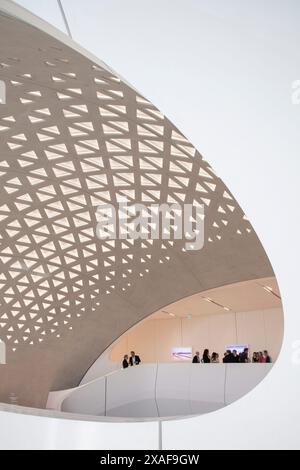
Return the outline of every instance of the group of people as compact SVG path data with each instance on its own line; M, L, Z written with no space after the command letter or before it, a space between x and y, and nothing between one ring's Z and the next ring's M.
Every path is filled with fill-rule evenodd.
M200 352L198 351L196 351L192 361L194 363L219 363L219 354L215 352L214 351L210 357L209 350L207 349L205 349L203 353L202 358L200 356Z
M271 358L267 350L260 352L253 352L252 361L249 357L249 349L245 347L244 351L239 354L236 350L227 350L224 354L222 362L225 363L272 363ZM220 363L219 354L214 351L210 356L209 349L205 349L203 353L202 357L200 357L200 352L196 351L192 361L194 363ZM131 351L130 356L128 354L124 355L123 359L122 366L125 369L131 366L135 366L140 364L141 360L139 356L133 351Z
M271 359L269 354L267 350L263 352L254 352L253 354L252 361L249 357L249 349L245 347L244 351L239 354L236 350L227 350L224 354L222 362L225 363L271 363ZM199 351L196 352L193 358L192 363L220 363L219 354L214 351L210 357L209 349L205 349L201 359Z
M270 363L272 362L267 350L263 351L265 352L254 352L252 358L252 363Z
M130 358L126 353L123 358L122 366L124 369L130 367L128 366L132 366L139 365L141 361L140 357L137 355L136 355L134 351L131 351L130 356Z

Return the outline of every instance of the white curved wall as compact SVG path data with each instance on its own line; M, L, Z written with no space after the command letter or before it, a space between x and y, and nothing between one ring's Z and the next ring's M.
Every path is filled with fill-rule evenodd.
M231 403L244 395L256 386L270 371L272 364L207 364L178 363L174 364L145 364L114 372L68 392L68 396L61 399L56 409L75 413L126 418L149 418L183 416L194 414L202 414L219 409ZM55 398L60 392L50 392L48 404L53 403Z
M63 404L62 411L71 412L75 412L99 416L104 416L106 408L106 378L102 377L96 381L92 382L87 386L78 388L75 394L72 390L70 396L64 399Z
M107 388L106 411L106 416L125 417L133 417L137 418L144 417L159 417L156 400L157 364L145 364L142 366L133 367L113 373L107 376Z
M126 449L158 449L158 442L159 426L157 422L122 423L93 421L91 417L89 421L80 419L80 416L70 415L70 419L65 419L66 414L62 413L46 412L42 410L29 409L18 407L12 407L0 405L0 450L27 450L31 449L38 450L64 450L81 449L85 450ZM2 411L3 408L11 411Z

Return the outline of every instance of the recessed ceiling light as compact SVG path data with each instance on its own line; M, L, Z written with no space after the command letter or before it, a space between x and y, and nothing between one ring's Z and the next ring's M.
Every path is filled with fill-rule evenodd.
M162 313L166 314L173 317L175 316L175 314L167 311L162 311Z
M264 290L270 294L271 294L277 298L281 300L281 299L280 295L275 292L272 287L268 286L262 286L261 284L261 286Z
M263 286L263 289L268 292L271 293L273 290L271 287L267 286Z

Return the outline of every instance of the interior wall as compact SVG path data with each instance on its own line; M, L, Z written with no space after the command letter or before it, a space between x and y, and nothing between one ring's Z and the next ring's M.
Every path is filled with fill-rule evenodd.
M281 346L283 330L283 313L280 307L266 310L219 314L213 315L205 315L190 319L185 318L163 319L150 319L142 322L125 334L111 350L110 359L115 362L120 362L124 355L133 350L140 355L143 362L175 362L170 353L173 347L192 347L194 352L198 349L201 353L205 348L219 353L222 360L226 345L235 344L249 344L250 352L268 350L274 362L278 358Z

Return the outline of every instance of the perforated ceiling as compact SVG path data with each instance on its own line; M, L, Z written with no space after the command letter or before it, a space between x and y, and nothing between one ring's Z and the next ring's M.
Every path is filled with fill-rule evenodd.
M229 191L198 152L170 122L150 103L112 73L49 35L20 20L0 15L0 78L5 81L7 90L6 105L0 105L0 221L1 225L0 272L0 333L9 351L21 351L45 343L55 350L55 340L63 339L66 332L88 320L91 314L97 315L99 331L105 314L102 304L117 305L117 315L122 316L122 302L135 307L117 329L114 316L111 328L109 318L104 319L106 338L95 350L95 355L138 319L183 296L231 282L272 275L272 270L261 246L247 219ZM200 252L184 252L182 241L122 240L100 241L95 234L97 222L96 208L104 202L116 204L125 199L147 204L169 202L205 204L205 246ZM82 349L89 347L89 339L85 338ZM150 297L138 301L138 294Z

